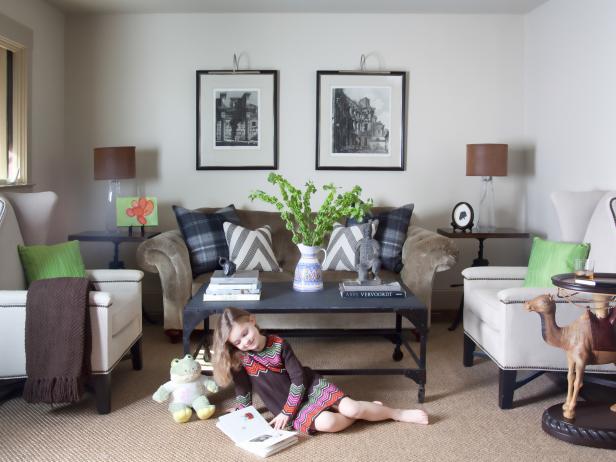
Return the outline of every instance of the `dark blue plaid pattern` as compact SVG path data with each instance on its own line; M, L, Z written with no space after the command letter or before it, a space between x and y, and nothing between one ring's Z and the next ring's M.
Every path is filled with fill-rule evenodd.
M223 228L223 222L228 221L239 225L239 218L232 204L211 214L207 214L199 211L186 209L178 206L173 206L174 211L178 225L186 243L189 253L193 277L219 268L218 257L229 257L229 251Z
M400 272L403 266L402 259L402 247L406 239L408 228L414 207L414 204L408 204L392 210L388 212L384 212L376 216L369 214L365 215L362 221L363 223L370 219L377 219L379 222L377 230L374 238L381 244L381 253L380 255L382 267L391 271ZM347 219L347 227L358 222L352 219Z

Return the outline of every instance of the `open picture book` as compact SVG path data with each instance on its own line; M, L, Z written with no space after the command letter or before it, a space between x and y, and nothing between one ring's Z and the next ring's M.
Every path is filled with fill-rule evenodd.
M216 426L231 439L239 447L261 457L267 457L280 451L296 443L298 439L297 433L284 430L276 430L272 428L264 418L253 406L247 407L219 417Z

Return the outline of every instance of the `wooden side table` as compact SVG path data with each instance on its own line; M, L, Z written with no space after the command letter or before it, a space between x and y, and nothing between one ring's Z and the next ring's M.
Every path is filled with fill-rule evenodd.
M437 233L446 237L454 239L477 239L479 242L478 256L473 261L471 267L488 266L490 262L484 256L484 240L491 238L529 238L530 234L526 232L521 232L512 228L498 228L488 231L474 228L470 231L457 231L450 227L448 228L438 228ZM464 296L463 294L455 319L449 328L450 331L455 330L462 320L463 316Z
M144 241L161 233L159 232L147 232L142 235L139 231L135 232L130 236L127 230L115 233L106 231L85 231L68 235L68 240L76 240L84 242L112 242L114 245L114 251L113 260L109 262L108 269L125 269L124 261L119 260L119 244L126 242L139 243ZM142 313L144 318L151 324L157 324L146 312L142 303Z
M112 242L114 245L114 253L113 260L109 262L108 269L121 269L125 268L123 261L119 260L119 245L124 242L128 242L139 243L157 235L160 232L146 232L143 236L138 232L133 233L133 235L129 235L127 231L120 231L116 233L105 231L85 231L68 235L68 240L76 240L86 242Z

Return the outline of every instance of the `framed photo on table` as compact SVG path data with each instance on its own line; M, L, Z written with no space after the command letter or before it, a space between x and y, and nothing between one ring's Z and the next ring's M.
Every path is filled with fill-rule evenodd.
M278 169L278 71L269 70L257 71L219 71L197 70L196 76L196 170L225 170Z
M405 170L406 123L406 71L379 72L317 71L317 113L316 170Z

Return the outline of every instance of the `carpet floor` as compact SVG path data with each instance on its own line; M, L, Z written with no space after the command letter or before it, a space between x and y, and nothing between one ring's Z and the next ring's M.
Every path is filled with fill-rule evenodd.
M462 367L462 328L450 333L444 324L433 324L428 343L428 373L425 404L417 405L417 384L402 376L340 376L329 377L354 399L379 400L393 407L421 407L429 413L431 425L423 426L390 421L377 423L360 422L340 434L322 434L302 438L298 444L268 459L274 461L542 461L616 460L615 452L571 445L552 438L541 430L541 415L546 408L564 399L562 389L549 376L543 376L515 392L515 409L504 411L497 407L498 368L488 359L478 359L472 368ZM103 416L96 414L93 396L89 394L78 404L57 406L27 404L18 396L0 403L0 461L232 461L259 460L254 456L236 447L215 426L216 416L233 402L232 389L222 390L210 398L218 406L217 413L211 420L199 421L195 416L186 424L174 424L165 404L158 404L151 399L152 393L167 380L170 359L181 354L181 346L169 344L159 325L144 327L144 367L142 371L132 371L130 361L123 361L113 373L112 412ZM382 338L324 339L290 338L297 356L307 365L317 368L352 367L397 367L391 358L392 344ZM403 362L412 367L412 360L406 354Z

